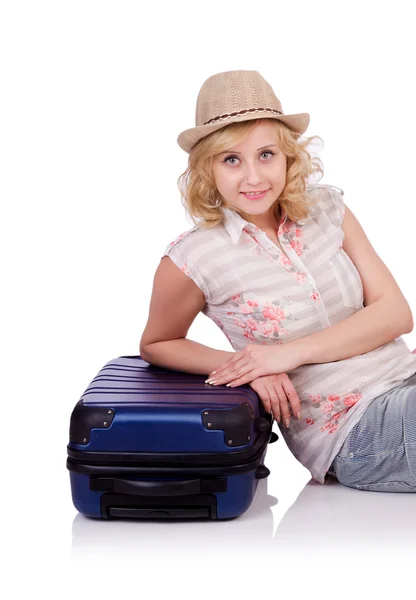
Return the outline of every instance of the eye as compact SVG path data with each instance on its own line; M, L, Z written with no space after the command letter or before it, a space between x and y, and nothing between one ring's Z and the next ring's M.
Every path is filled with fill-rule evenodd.
M233 164L235 163L228 163L228 161L232 159L237 159L238 161L238 156L234 155L231 155L227 157L223 160L224 163ZM266 154L274 155L274 152L270 151L263 151L261 154L261 155Z
M226 163L230 164L232 163L228 163L228 161L234 159L234 160L238 158L237 156L230 156L226 158L225 158L223 162Z
M271 151L264 151L260 154L269 154L273 155L275 154Z

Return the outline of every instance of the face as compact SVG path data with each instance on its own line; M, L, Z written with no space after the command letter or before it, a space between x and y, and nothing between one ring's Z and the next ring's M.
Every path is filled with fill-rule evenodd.
M231 207L239 208L251 216L254 223L262 229L274 229L277 221L273 215L273 205L283 190L286 182L286 157L278 146L273 127L270 123L261 120L243 141L224 152L215 156L213 160L213 174L218 191ZM268 190L266 194L259 198L245 196L242 192L259 191Z

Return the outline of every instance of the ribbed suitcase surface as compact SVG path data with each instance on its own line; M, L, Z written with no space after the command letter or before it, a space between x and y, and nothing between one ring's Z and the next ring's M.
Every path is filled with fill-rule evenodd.
M188 518L219 519L235 518L247 510L253 499L259 479L268 476L269 470L263 465L268 443L274 442L278 437L272 430L273 419L265 410L258 396L249 385L233 388L205 384L206 376L170 370L151 365L139 356L123 356L108 362L99 372L82 395L71 414L67 466L70 473L72 497L75 507L85 516L101 518L136 518L165 519Z

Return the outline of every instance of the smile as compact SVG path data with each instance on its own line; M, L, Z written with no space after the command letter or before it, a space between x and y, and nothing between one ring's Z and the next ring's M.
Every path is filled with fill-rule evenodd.
M262 198L266 195L269 190L263 190L265 191L257 192L250 192L244 193L246 192L241 192L244 196L250 199L257 199Z

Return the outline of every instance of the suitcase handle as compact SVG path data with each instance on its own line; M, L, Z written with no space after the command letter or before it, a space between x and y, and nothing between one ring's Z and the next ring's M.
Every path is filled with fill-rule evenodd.
M131 494L147 496L160 496L191 495L201 493L201 479L178 481L140 481L120 479L114 478L113 483L113 492L123 494Z

